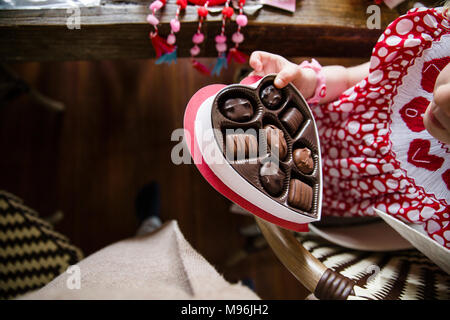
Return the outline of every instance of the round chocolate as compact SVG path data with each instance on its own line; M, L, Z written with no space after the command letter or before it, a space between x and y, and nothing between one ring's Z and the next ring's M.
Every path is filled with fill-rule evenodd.
M306 174L309 174L313 172L314 166L314 162L311 155L311 150L305 147L306 148L301 148L294 150L293 155L293 160L298 169L302 172Z
M248 121L253 117L254 111L252 105L248 99L240 98L232 98L225 101L221 108L221 111L224 116L231 120L239 122L244 122Z
M282 115L281 120L281 121L288 131L292 136L296 133L300 126L303 121L303 116L302 114L297 108L291 107Z
M271 161L268 161L263 164L260 169L260 177L261 183L264 188L270 195L275 196L279 196L283 189L283 185L285 177L285 173L280 169L278 165Z
M269 108L269 109L273 109L277 108L280 104L282 100L282 96L281 91L277 89L274 85L269 85L262 90L260 95L261 99L265 106Z
M292 206L300 209L305 211L309 211L312 206L312 198L313 192L312 188L308 185L297 179L291 179L289 184L288 203Z
M278 151L278 156L280 160L282 160L286 157L288 148L287 145L284 135L284 132L275 126L270 124L269 125L265 125L264 128L266 136L267 143L270 149L275 152Z

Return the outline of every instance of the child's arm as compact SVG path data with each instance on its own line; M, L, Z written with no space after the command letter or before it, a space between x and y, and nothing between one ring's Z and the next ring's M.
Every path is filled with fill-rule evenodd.
M351 87L352 87L365 78L369 75L369 70L370 62L365 63L360 65L347 68L340 66L326 66L322 68L326 79L327 93L325 97L319 102L321 103L329 102L335 100L346 90Z
M315 71L309 68L301 68L297 65L278 55L260 51L254 51L250 58L250 66L254 69L254 73L263 76L270 73L278 73L275 82L275 87L282 88L291 82L296 86L307 100L314 95L317 81ZM336 100L343 92L369 75L369 62L359 66L348 68L340 66L327 66L322 69L326 79L327 93L325 97L321 99L319 103L324 103Z

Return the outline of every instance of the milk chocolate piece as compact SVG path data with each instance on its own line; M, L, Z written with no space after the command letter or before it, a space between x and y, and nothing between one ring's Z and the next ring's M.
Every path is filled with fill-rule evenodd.
M258 144L257 139L254 135L250 134L227 134L226 137L226 155L228 159L237 160L242 160L247 158L252 157L252 158L257 157L258 148Z
M289 205L300 209L304 211L310 211L312 204L312 198L313 192L312 188L308 185L297 179L291 179L289 186L288 201Z
M239 122L244 122L248 121L253 117L254 111L252 106L249 100L242 98L232 98L227 100L226 100L221 109L224 116L231 120Z
M314 168L314 162L311 155L311 150L305 147L306 148L301 148L294 150L293 155L293 160L298 169L302 172L306 174L311 174Z
M270 149L274 151L278 149L278 156L280 160L282 160L286 157L287 151L288 150L286 141L284 136L284 132L275 126L270 124L264 126L265 133L266 135L267 143Z
M283 189L283 184L285 177L285 173L280 169L278 165L271 161L268 161L263 164L260 169L260 177L261 183L264 188L270 195L275 196L279 196Z
M261 99L265 106L266 106L270 109L276 109L280 104L282 100L282 96L281 91L272 85L269 85L261 91L261 96L260 94Z
M288 131L292 136L296 133L300 126L303 121L303 116L302 114L297 108L291 107L282 115L281 120L281 121Z

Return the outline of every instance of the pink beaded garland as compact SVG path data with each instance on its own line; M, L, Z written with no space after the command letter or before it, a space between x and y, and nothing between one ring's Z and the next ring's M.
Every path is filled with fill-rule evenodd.
M200 48L196 45L190 49L190 52L192 56L197 56L200 52Z
M154 26L158 25L159 24L159 20L153 15L151 14L147 16L147 22L153 25Z
M167 43L171 45L175 44L176 40L176 38L174 34L169 34L167 38Z
M215 42L218 43L225 43L227 39L225 35L217 35L215 38Z
M241 14L236 17L236 22L239 26L243 27L247 25L248 21L247 17L245 15Z
M204 40L204 34L202 33L198 33L194 34L194 35L192 39L193 43L198 44L202 43Z
M151 11L156 10L156 11L162 8L163 4L161 1L157 0L158 1L154 1L149 7L149 8Z
M216 43L216 50L220 53L225 52L227 50L227 46L226 43Z
M171 30L176 33L177 32L180 30L180 22L176 19L172 19L170 22Z
M239 44L243 42L244 40L244 36L243 34L239 32L235 32L232 36L232 40L234 43L238 43Z

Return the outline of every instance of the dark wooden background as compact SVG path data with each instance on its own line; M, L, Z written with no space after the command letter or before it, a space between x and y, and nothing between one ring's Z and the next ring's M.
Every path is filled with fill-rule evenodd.
M152 28L146 21L150 1L138 0L103 0L101 6L89 8L81 8L80 17L80 29L68 29L67 22L71 15L66 9L20 10L0 10L0 61L16 62L21 61L50 61L105 59L142 59L154 57L154 51L150 49L148 35ZM370 55L372 49L383 29L400 14L397 10L391 10L382 4L380 17L381 29L368 30L367 25L367 7L374 4L374 0L297 0L295 14L266 6L261 10L249 17L249 23L242 31L245 36L245 40L241 47L245 51L264 50L280 54L284 56L363 57ZM192 43L191 39L198 25L198 18L195 6L188 6L181 15L182 31L177 34L178 56L188 57ZM218 55L215 49L214 36L220 32L221 22L221 14L209 14L203 28L205 35L205 42L201 44L201 56L214 57ZM169 21L174 17L177 7L174 1L167 4L157 15L161 22L160 31L162 36L167 36L170 29ZM229 36L236 31L236 22L227 22L226 32ZM409 0L404 3L413 2Z
M66 216L55 228L67 236L88 255L105 246L133 235L138 225L134 215L134 199L140 187L152 180L160 182L162 195L162 216L163 220L176 219L187 240L230 281L234 282L248 277L254 280L257 292L262 298L277 299L302 299L308 293L281 264L269 248L256 253L232 268L226 266L226 261L244 245L244 240L238 233L239 228L254 223L252 218L229 213L230 202L213 190L193 165L174 165L170 158L171 150L175 143L170 141L171 131L182 126L184 109L190 97L200 88L211 83L233 83L237 68L231 67L219 78L204 77L192 69L187 59L180 59L177 66L155 66L153 60L40 63L12 64L14 70L43 93L66 104L66 111L59 114L45 109L33 103L26 95L0 107L0 188L20 196L44 217L60 209ZM348 65L359 63L362 59L321 59L321 63L341 63ZM206 59L206 63L212 64L214 60Z

